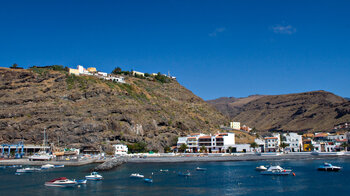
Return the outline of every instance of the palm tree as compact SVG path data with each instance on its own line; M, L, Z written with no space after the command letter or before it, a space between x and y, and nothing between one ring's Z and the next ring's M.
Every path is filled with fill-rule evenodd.
M252 142L250 145L251 148L254 148L254 151L256 151L256 149L258 146L259 145L255 142Z
M233 147L232 146L228 146L230 147L228 148L230 153L232 153Z
M347 152L347 148L349 145L348 144L344 142L345 143L343 143L339 146L343 147L346 152Z
M283 150L284 153L284 149L290 145L288 144L287 144L283 142L280 144L280 146Z
M186 144L182 144L179 149L180 151L185 153L188 147Z
M315 150L314 149L314 146L311 142L308 147L310 150L311 151Z
M200 151L202 153L206 152L207 150L205 146L201 146Z

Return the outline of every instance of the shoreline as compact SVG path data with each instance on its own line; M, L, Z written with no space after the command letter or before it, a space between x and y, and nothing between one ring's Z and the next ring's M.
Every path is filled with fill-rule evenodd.
M265 161L272 160L270 161L287 160L295 160L316 159L343 158L350 159L350 155L291 155L285 154L287 155L271 156L245 155L235 156L207 156L203 157L193 156L162 156L158 157L136 158L127 158L127 163L178 163L201 162L223 162L246 161ZM91 159L73 162L71 161L30 161L27 159L10 159L6 160L0 160L0 165L6 166L13 165L27 165L38 166L46 164L60 165L71 166L81 166L91 164L102 163L111 159L107 159L103 161L95 159Z

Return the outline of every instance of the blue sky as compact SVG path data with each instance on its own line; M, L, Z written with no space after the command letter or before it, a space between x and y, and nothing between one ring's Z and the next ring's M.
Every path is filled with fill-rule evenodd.
M194 1L166 0L118 1L91 1L87 0L59 1L17 1L0 1L0 66L7 67L15 63L25 67L36 65L45 65L60 64L65 66L74 67L78 64L97 67L101 71L111 72L113 68L119 66L126 70L135 70L145 72L169 72L177 77L180 83L205 100L225 96L243 97L254 94L283 94L319 90L326 90L345 97L350 97L350 1L270 1L266 0L249 1L208 1L202 0Z

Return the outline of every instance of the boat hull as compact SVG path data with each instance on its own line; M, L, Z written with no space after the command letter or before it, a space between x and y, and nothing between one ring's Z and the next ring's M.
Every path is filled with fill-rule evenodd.
M65 183L61 184L57 183L45 183L45 186L54 187L73 187L77 185L77 183Z
M337 172L341 170L341 168L318 168L318 171L330 171Z
M86 180L95 180L96 181L101 180L104 178L100 177L86 177Z

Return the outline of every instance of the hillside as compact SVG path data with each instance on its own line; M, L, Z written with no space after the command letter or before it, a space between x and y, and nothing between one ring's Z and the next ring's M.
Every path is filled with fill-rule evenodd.
M70 76L63 71L55 71L41 68L30 70L0 68L0 143L12 143L23 139L25 143L41 144L43 140L43 130L46 129L50 143L61 146L77 147L92 146L106 150L111 149L111 144L119 142L129 143L145 142L149 150L156 150L163 151L164 147L174 145L178 136L193 132L217 132L220 125L228 122L228 118L221 114L214 108L182 86L175 79L168 83L164 83L126 76L125 80L129 84L123 84L100 80L92 76Z
M207 101L208 103L213 105L216 109L225 115L231 117L235 116L239 113L242 106L252 101L260 98L264 96L265 95L252 95L247 97L241 98L227 97L223 97L216 99Z
M258 130L264 131L273 130L296 131L304 131L308 130L319 131L328 131L332 129L334 125L344 122L350 122L350 102L343 98L328 92L322 91L314 91L310 92L284 95L264 96L252 100L245 104L240 104L239 107L234 108L232 111L222 110L217 106L213 105L224 114L230 114L229 116L232 120L241 122L251 127L254 127ZM234 105L235 101L230 103L226 103L226 105ZM229 110L232 108L228 107L226 108ZM214 103L212 101L208 103Z

